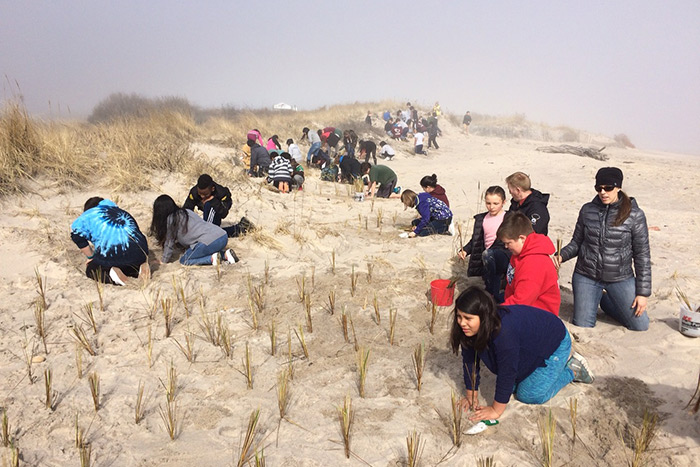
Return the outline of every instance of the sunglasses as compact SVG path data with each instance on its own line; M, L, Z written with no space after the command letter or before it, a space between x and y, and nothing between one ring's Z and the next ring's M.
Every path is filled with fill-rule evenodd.
M613 185L595 185L594 188L597 193L598 193L602 190L606 192L610 192L614 190L615 186Z

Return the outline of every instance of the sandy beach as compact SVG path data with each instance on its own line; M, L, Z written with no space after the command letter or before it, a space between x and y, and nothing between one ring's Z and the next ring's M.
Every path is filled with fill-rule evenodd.
M260 409L250 460L257 450L271 466L407 465L406 436L415 429L424 443L420 465L475 466L478 459L493 456L498 466L540 465L539 419L550 411L556 420L554 466L628 465L630 435L641 426L645 410L659 415L658 433L648 454L649 465L694 466L700 457L700 416L684 409L694 392L700 368L700 341L678 333L679 302L673 289L678 285L694 300L700 303L700 279L693 273L700 262L700 222L692 203L699 190L700 158L609 146L607 161L535 151L544 142L462 134L461 129L444 120L438 149L425 156L413 155L410 143L395 143L396 158L381 162L395 169L400 187L420 191L420 177L435 173L446 190L463 237L398 238L416 214L395 199L353 202L350 186L319 181L318 170L308 170L304 190L283 195L244 175L216 181L231 188L234 204L225 225L245 215L259 228L255 233L228 241L242 262L216 267L183 267L177 262L156 267L148 285L104 286L102 308L98 287L84 276L84 258L70 239L69 228L89 196L110 198L134 216L145 233L150 223L153 199L165 192L181 203L195 180L176 173L160 173L144 192L112 192L103 188L65 188L38 177L27 194L3 198L0 219L1 290L0 317L0 406L6 410L12 437L17 440L22 465L63 466L81 464L75 443L76 421L91 449L93 466L237 466L250 415ZM569 242L580 207L593 198L595 171L604 166L619 166L625 173L624 189L646 212L652 253L653 293L649 300L650 330L636 334L599 314L597 327L585 330L570 324L572 309L571 277L575 261L565 263L560 272L561 316L574 338L574 348L586 356L597 378L593 385L570 384L544 406L526 405L512 399L499 424L475 436L464 435L460 447L454 447L450 432L451 392L463 393L461 361L447 346L453 308L440 306L432 334L428 300L431 280L457 277L457 291L481 280L466 277L466 263L456 258L456 249L471 236L474 214L485 211L481 195L488 185L505 185L505 177L518 170L530 175L534 188L551 195L549 237ZM229 164L239 151L207 142L197 142L192 151L215 164ZM176 434L171 441L162 420L171 365L175 372ZM345 457L337 411L348 394L352 399L351 458ZM359 395L354 333L359 347L370 350L364 398ZM45 350L35 322L38 282L35 270L45 285ZM279 420L278 377L293 367L286 418ZM219 321L230 337L229 354L207 340L207 324ZM427 353L421 391L417 390L411 355L423 343ZM50 370L56 395L53 410L45 406L45 370ZM484 369L480 397L492 401L495 377ZM88 379L92 372L100 377L99 411L94 409ZM253 320L249 304L249 292L259 290L265 301ZM139 384L144 384L143 417L137 425L134 414ZM166 337L163 311L169 300L174 314L171 337ZM96 355L77 346L74 329L83 329ZM574 443L569 404L574 398L579 406ZM249 352L252 390L245 375L246 348ZM341 317L344 309L351 324L345 340ZM183 350L188 338L193 344L193 363ZM84 312L91 303L97 333ZM312 327L308 322L303 292L308 293ZM9 465L10 449L0 447L0 458ZM392 346L389 315L397 313ZM272 354L270 328L274 325L277 351ZM153 259L162 252L149 237ZM328 296L335 293L335 309L331 313ZM306 358L300 340L302 332L309 352ZM82 363L82 379L78 374L78 352ZM465 415L463 431L472 426ZM380 319L374 313L375 296Z

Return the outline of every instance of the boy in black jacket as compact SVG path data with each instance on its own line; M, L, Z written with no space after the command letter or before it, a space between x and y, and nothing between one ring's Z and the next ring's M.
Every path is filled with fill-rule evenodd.
M195 207L202 211L203 215L203 219L207 222L220 226L222 219L226 218L232 205L231 193L228 188L214 182L211 176L207 174L203 174L198 179L197 185L191 188L188 196L182 207L194 211ZM238 224L223 228L227 233L229 237L237 237L247 232L253 226L247 218L242 217Z

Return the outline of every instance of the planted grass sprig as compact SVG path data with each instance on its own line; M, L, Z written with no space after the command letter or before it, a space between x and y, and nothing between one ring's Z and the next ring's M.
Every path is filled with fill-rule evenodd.
M177 392L177 372L175 368L172 359L166 375L167 382L165 382L159 378L161 384L165 390L167 400L171 402L175 400Z
M246 342L245 351L245 356L243 360L243 365L244 369L243 374L245 376L248 389L253 389L253 374L251 362L250 353L248 342Z
M455 393L453 389L451 392L451 424L450 429L452 437L453 445L456 447L460 447L462 442L462 410L460 404L459 397Z
M250 415L246 431L246 433L241 445L240 452L237 463L237 467L243 467L247 465L253 453L253 446L257 433L257 426L260 415L260 409L255 409Z
M175 344L185 357L189 363L194 363L196 356L194 347L195 341L195 337L193 333L188 328L184 336L184 344L181 344L177 339L173 339Z
M420 343L414 350L412 357L414 373L416 377L416 382L417 390L420 392L422 384L422 380L424 369L426 352L424 343Z
M81 325L74 322L71 328L71 332L74 338L79 345L92 356L96 356L96 351L91 341L88 337Z
M343 441L345 455L349 460L351 451L350 447L351 435L351 431L353 422L354 414L352 407L352 401L349 395L346 395L343 405L338 407L338 415Z
M45 407L54 412L56 404L56 400L58 393L53 389L52 372L48 367L44 372L45 390Z
M298 295L300 303L303 303L307 294L306 293L306 277L301 275L301 279L297 278L295 278L298 290Z
M290 393L289 380L290 378L289 371L286 369L280 372L278 376L277 393L278 407L280 419L284 419L286 415L289 404L290 398Z
M45 311L48 307L46 297L46 279L42 277L37 267L34 269L35 275L37 290L39 297L39 302Z
M397 310L395 309L390 309L389 314L390 323L389 342L392 347L394 345L394 341L396 324Z
M333 249L331 255L331 271L334 276L336 272L336 253L335 249Z
M493 456L489 456L487 457L480 457L477 461L477 467L495 467L495 461Z
M307 293L305 296L304 302L305 316L306 314L307 329L309 333L313 333L313 325L311 311L311 299L309 294Z
M166 338L170 337L174 324L173 320L174 314L171 298L165 298L161 300L161 308L164 319L165 329L165 336Z
M272 320L269 328L270 346L270 352L272 356L276 356L277 344L276 325L274 320Z
M24 330L24 344L22 349L24 356L24 361L30 385L34 383L33 366L33 361L35 353L35 343L33 339L29 339L26 334L26 327Z
M544 467L550 467L553 465L554 449L554 442L556 427L556 420L552 413L551 408L547 411L547 415L540 415L538 421L538 425L541 448L541 462Z
M7 410L6 407L3 411L2 417L0 435L0 440L4 447L8 447L12 441L10 434L10 427L7 414Z
M350 278L351 286L350 288L351 292L351 296L354 297L356 292L357 286L357 279L358 279L357 275L355 271L355 265L352 265Z
M407 455L407 467L418 467L422 454L424 446L424 442L421 438L421 434L414 430L406 437Z
M353 335L354 349L357 352L359 349L358 341L357 336L355 330L354 323L352 319L351 315L348 315L349 319L350 325L352 332Z
M159 414L163 423L163 425L171 440L175 440L179 434L179 416L177 402L174 400L170 400L166 397L165 407L159 405Z
M328 305L330 314L333 315L335 311L336 301L336 295L335 290L331 290L330 292L329 290L328 301Z
M259 327L257 314L256 307L253 302L253 300L249 297L248 301L249 309L251 317L252 327L256 331Z
M95 372L91 372L88 378L88 381L92 398L94 408L95 412L99 411L100 405L100 380L99 375Z
M253 301L259 314L263 314L265 303L265 284L261 284L253 288Z
M632 459L628 459L628 465L631 467L641 467L648 464L649 449L657 434L658 428L657 424L658 420L658 415L649 411L645 407L641 426L632 436L632 446L633 448Z
M186 317L189 318L190 316L190 311L188 306L188 302L185 290L181 280L177 280L173 274L172 279L172 284L175 295L182 303L184 308Z
M92 327L93 331L95 334L98 332L97 325L94 315L93 308L93 304L94 303L90 302L85 304L81 307L82 315L78 317L86 324Z
M82 348L77 342L75 345L75 358L76 368L78 379L82 379L83 375L83 365L82 352Z
M576 397L574 397L569 399L570 418L571 422L572 430L572 444L575 444L576 438L577 419L578 407L578 402Z
M367 262L367 280L368 284L371 284L372 282L373 276L374 264L371 262Z
M144 417L145 412L144 401L144 396L145 384L141 380L138 387L136 399L134 409L134 418L135 424L139 424Z
M376 293L374 293L373 302L373 307L375 314L375 318L377 325L381 325L381 317Z
M345 341L349 343L350 342L349 338L348 329L348 316L346 306L343 306L341 313L340 319L344 337Z
M45 308L42 301L38 301L35 305L34 314L36 327L36 331L37 335L42 342L44 350L44 353L48 353L47 350L46 338L45 317Z
M300 324L299 328L299 332L297 334L296 328L295 331L294 331L299 341L306 359L309 359L309 355L307 346L303 330L303 328Z
M358 380L358 388L360 397L365 398L365 384L367 373L371 349L366 350L361 347L357 354Z

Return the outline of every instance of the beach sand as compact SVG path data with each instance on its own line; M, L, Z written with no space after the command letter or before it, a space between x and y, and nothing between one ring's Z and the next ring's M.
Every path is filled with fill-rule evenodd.
M285 196L258 185L261 180L217 181L232 188L234 206L224 225L245 215L262 230L229 243L243 261L220 267L184 267L176 263L156 267L148 286L104 287L104 311L100 310L97 286L84 276L84 259L69 237L69 227L90 195L106 196L134 215L144 233L150 224L152 201L163 192L182 202L194 181L175 174L162 174L151 190L134 193L113 193L102 190L68 190L37 179L30 194L3 199L0 220L1 287L0 320L0 407L4 407L24 465L53 466L80 465L75 442L75 416L91 447L94 465L134 466L237 466L250 413L261 409L254 445L263 450L268 465L303 466L367 465L380 466L406 465L406 436L415 429L424 441L421 465L475 465L478 458L493 456L498 465L540 465L538 419L550 410L556 419L554 465L624 465L631 453L628 436L640 427L645 408L659 415L658 434L652 445L649 465L692 466L700 456L700 416L683 409L694 392L700 368L700 341L678 333L679 302L673 290L678 282L691 298L700 302L700 282L695 271L700 261L700 223L692 205L699 190L700 158L609 147L606 163L567 154L544 154L535 150L542 142L462 135L459 128L444 122L440 149L426 157L413 155L409 143L396 143L397 157L383 163L395 169L401 187L420 191L419 178L434 173L445 188L465 238L442 236L402 240L398 236L416 214L395 199L353 202L349 186L318 181L318 171L308 170L304 189ZM455 258L456 249L471 236L472 216L485 209L479 195L490 185L502 185L508 174L521 169L532 177L533 187L551 195L549 237L569 242L580 206L593 198L594 175L600 167L613 165L625 171L624 190L636 199L648 218L653 267L653 293L649 300L650 330L636 334L601 316L595 329L571 326L573 260L561 267L562 316L574 338L574 348L586 356L597 378L593 385L570 384L544 406L528 406L512 399L499 425L474 436L464 435L461 447L454 448L449 428L451 390L463 393L461 360L447 346L452 308L440 307L433 334L429 333L430 309L427 305L431 279L458 277L458 290L481 280L466 278L466 264ZM177 373L178 434L171 442L158 410L166 405L167 374L171 362ZM340 316L343 308L352 319L359 346L371 350L364 399L358 393L357 359L351 329L349 343L344 339ZM234 346L230 358L204 338L202 315L229 328ZM35 302L38 297L35 270L46 281L46 352L36 335ZM293 370L287 419L280 421L277 400L277 376L289 367L290 338ZM352 398L351 460L345 459L337 411L347 394ZM96 347L95 357L82 350L83 379L77 376L76 346L70 326L81 326ZM412 351L422 342L428 348L422 388L418 393L412 366ZM257 317L259 329L254 330L248 302L249 281L253 288L264 285L264 309ZM50 368L57 397L54 411L45 408L44 371ZM172 336L166 339L160 299L171 300L175 315ZM194 150L213 159L225 159L236 151L201 143ZM100 411L94 411L87 374L100 375ZM496 378L484 369L480 396L490 404ZM308 328L299 289L302 279L310 297L313 332ZM139 383L145 384L144 418L136 425L134 411ZM184 344L186 335L194 336L195 363L189 363L175 342ZM573 443L568 401L578 401L577 438ZM247 389L243 360L249 345L254 389ZM98 333L84 322L83 306L93 303ZM269 329L273 321L277 332L277 354L271 355ZM394 346L389 344L390 309L396 311ZM302 326L310 357L305 358L296 335ZM153 334L152 367L147 360L148 329ZM336 291L335 314L329 313L328 294ZM377 323L372 305L376 295L382 322ZM26 360L35 354L31 385ZM0 457L9 461L10 450L0 447ZM152 257L161 255L151 238ZM357 284L351 295L353 265ZM186 306L176 290L182 285ZM472 425L464 416L464 430Z

